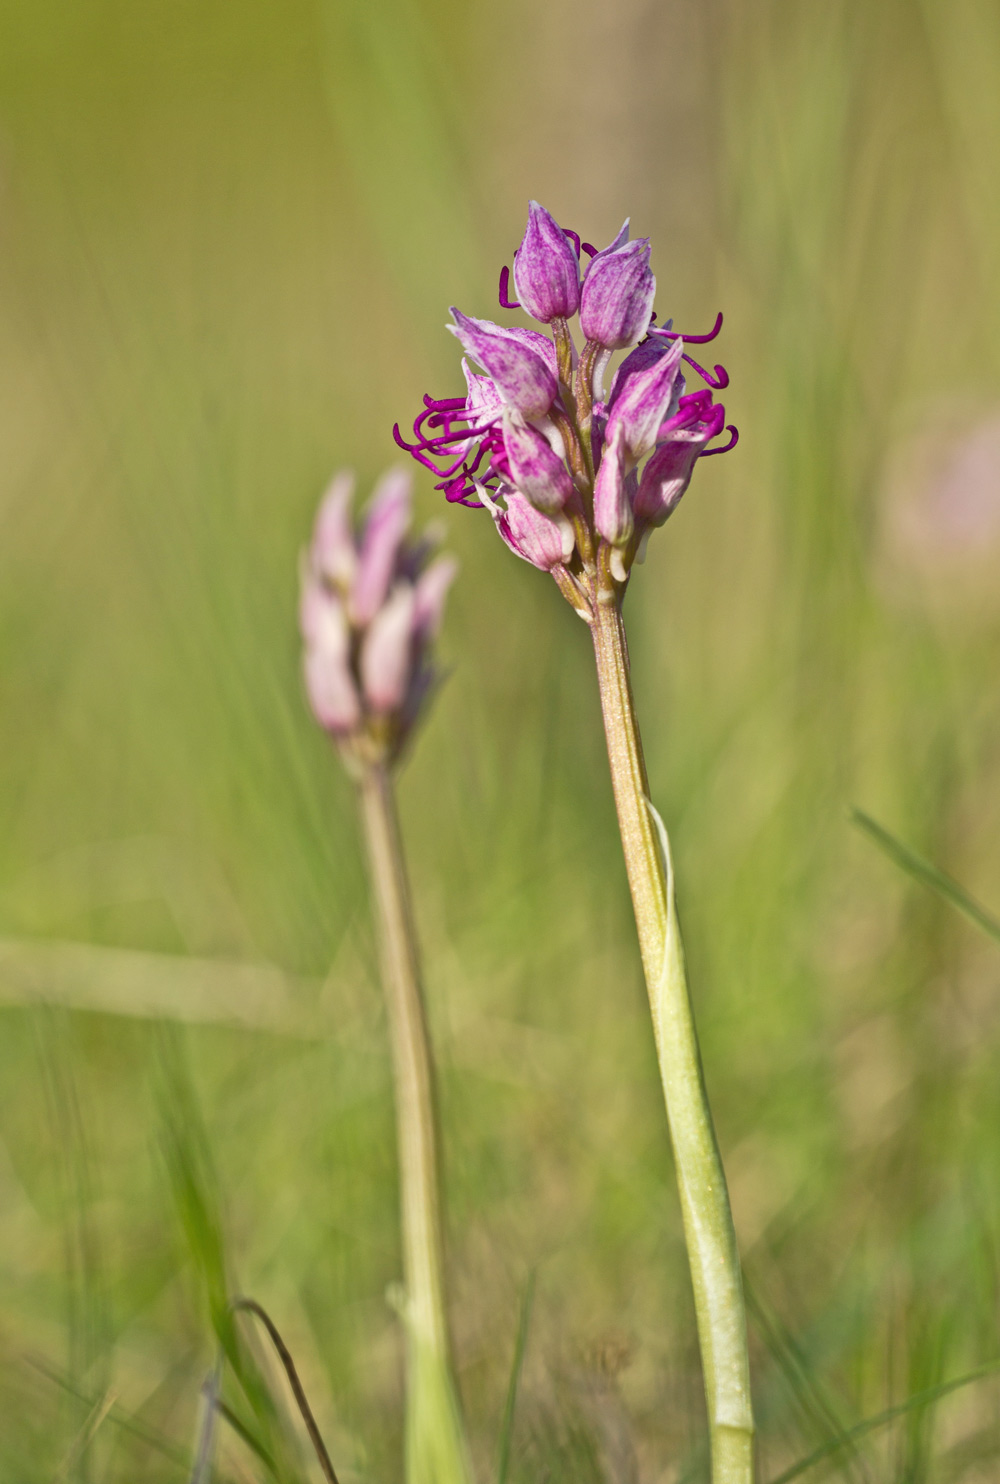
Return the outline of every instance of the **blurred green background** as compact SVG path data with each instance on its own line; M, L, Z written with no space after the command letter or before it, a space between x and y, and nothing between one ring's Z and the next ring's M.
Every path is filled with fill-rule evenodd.
M829 1445L809 1479L988 1482L1000 1471L1000 1380L987 1378L845 1442L854 1424L1000 1356L1000 946L892 864L848 819L857 804L995 909L1000 906L1000 14L994 0L667 0L663 3L299 0L2 0L0 30L0 1469L3 1481L186 1481L213 1347L208 1298L221 1279L264 1302L289 1340L343 1481L401 1477L401 1342L384 1290L400 1273L386 1041L350 786L301 700L295 615L297 557L330 471L351 464L367 483L393 458L391 423L462 384L446 306L493 316L497 274L520 240L529 196L599 244L629 215L652 240L660 316L701 332L721 307L739 450L704 467L631 588L627 613L653 793L671 828L704 1056L746 1264L764 1481ZM491 1476L520 1306L530 1271L537 1287L511 1458L516 1480L670 1484L706 1478L700 1377L668 1141L606 769L588 636L547 578L507 555L482 512L451 510L447 541L463 560L441 647L451 674L400 784L442 1080L456 1345L480 1480ZM217 1477L260 1478L254 1454L224 1429ZM442 514L428 476L419 483L421 518Z

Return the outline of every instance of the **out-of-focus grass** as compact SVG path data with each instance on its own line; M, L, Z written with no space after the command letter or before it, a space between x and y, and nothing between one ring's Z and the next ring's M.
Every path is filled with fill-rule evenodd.
M865 808L994 911L1000 906L997 473L981 470L964 539L931 497L956 437L998 415L1000 35L990 0L687 7L460 7L445 0L222 6L7 0L0 51L0 1018L0 1472L6 1480L185 1480L196 1444L200 1386L216 1360L204 1275L165 1152L170 1146L156 1018L177 1010L177 1064L210 1160L227 1281L262 1300L286 1334L342 1478L399 1476L400 1334L383 1292L399 1273L391 1112L383 1032L350 792L300 702L294 617L296 557L324 478L340 462L371 476L393 456L388 431L428 389L460 385L446 305L488 314L532 195L599 241L627 214L654 239L660 313L697 332L722 308L740 450L704 466L628 598L635 666L654 794L671 826L705 1058L747 1263L764 1479L827 1447L813 1479L991 1480L1000 1454L996 1381L984 1379L858 1435L854 1426L999 1354L998 963L995 946L880 856L848 823L850 806ZM537 1274L508 1478L704 1478L700 1382L667 1140L604 764L586 634L548 582L505 555L484 517L452 511L448 537L464 562L443 645L452 673L402 784L443 1084L456 1338L481 1477L494 1466L526 1274ZM218 1476L255 1478L255 1456L223 1428ZM254 1348L276 1399L283 1380Z

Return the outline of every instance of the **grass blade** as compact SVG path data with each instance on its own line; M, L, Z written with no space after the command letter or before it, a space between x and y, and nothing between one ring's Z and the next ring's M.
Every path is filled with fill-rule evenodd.
M185 1043L178 1027L167 1025L160 1027L157 1093L160 1105L161 1143L167 1174L190 1257L196 1271L218 1347L250 1407L260 1440L220 1398L215 1402L219 1412L258 1455L280 1484L298 1484L299 1474L287 1445L282 1417L251 1351L240 1341L229 1300L229 1266L221 1209L221 1194L210 1143L186 1057Z
M847 1481L856 1480L858 1468L864 1473L864 1465L849 1431L838 1416L833 1402L825 1393L811 1366L790 1331L773 1312L768 1312L760 1298L747 1282L744 1289L748 1310L767 1349L789 1388L813 1437L804 1437L803 1442L814 1441L817 1435L824 1440L822 1444L828 1455L835 1455Z
M186 1454L167 1437L123 1410L118 1401L113 1401L108 1414L108 1420L128 1435L172 1462L179 1469L186 1463ZM63 1375L44 1357L28 1354L25 1358L26 1363L65 1393L93 1408L97 1400L78 1389L70 1379Z
M506 1484L515 1416L518 1389L525 1351L535 1284L535 1273L533 1269L528 1279L521 1308L513 1361L499 1438L496 1476L497 1484Z
M851 821L868 835L894 863L912 877L940 895L961 911L995 941L1000 942L1000 921L970 895L959 883L907 847L880 824L861 810L854 808L851 812Z
M883 1426L916 1408L924 1407L965 1386L1000 1371L1000 1357L962 1376L916 1393L904 1402L897 1404L849 1429L844 1438L854 1440ZM771 1484L789 1484L844 1445L844 1439L837 1439L819 1448L771 1480Z
M216 1400L215 1405L217 1411L249 1449L264 1465L273 1478L280 1478L278 1463L266 1447L236 1413L224 1401Z

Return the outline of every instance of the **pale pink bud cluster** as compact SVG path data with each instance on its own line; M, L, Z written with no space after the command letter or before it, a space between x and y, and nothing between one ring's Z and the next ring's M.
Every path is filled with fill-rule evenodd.
M407 538L412 519L412 480L405 470L392 470L379 480L357 532L352 515L354 480L350 473L338 473L320 504L311 543L303 559L300 624L304 645L304 676L309 703L318 723L342 743L391 759L398 754L435 679L430 650L441 621L447 592L458 566L447 554L429 561L435 542L429 535L417 544Z
M723 447L709 447L725 425L725 410L711 395L729 383L723 366L709 372L697 363L670 322L658 328L653 307L656 288L648 239L630 240L628 220L607 248L599 251L563 227L537 202L531 202L526 231L514 259L514 283L521 302L508 300L509 272L500 274L501 307L523 308L552 332L496 324L454 310L452 330L465 352L466 396L439 400L426 396L410 443L395 429L396 442L435 474L448 501L487 506L505 543L531 564L553 573L565 593L585 616L595 601L619 600L634 562L641 560L649 534L669 517L686 489L698 458L734 446L736 429ZM614 374L606 401L603 383L613 354L629 351ZM687 393L683 366L700 375L705 388ZM687 337L687 344L713 340L721 325L721 314L709 335ZM569 322L577 313L584 343L578 348Z

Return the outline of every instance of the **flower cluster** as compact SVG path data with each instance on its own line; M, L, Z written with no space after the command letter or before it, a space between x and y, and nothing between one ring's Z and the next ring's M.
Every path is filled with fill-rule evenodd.
M305 646L304 671L308 699L317 721L337 740L346 758L393 760L398 754L436 677L429 651L440 624L447 592L458 565L446 554L429 561L437 540L431 531L415 544L406 538L412 519L412 482L406 471L392 470L377 485L358 533L352 521L353 475L339 473L320 504L311 544L303 559L300 625Z
M500 278L500 306L521 309L550 328L550 334L473 318L454 308L452 330L465 352L466 396L440 400L426 396L410 442L394 428L395 441L435 474L448 501L488 508L503 539L518 556L553 574L570 602L587 618L595 603L619 600L634 562L642 559L649 534L670 516L688 485L697 458L731 449L738 436L732 425L725 445L708 447L725 426L725 410L712 396L729 383L723 366L708 372L688 354L684 343L706 343L719 334L721 315L708 335L682 337L670 323L657 327L648 239L630 240L628 220L609 246L600 251L559 226L549 212L532 201L526 230L513 262L515 301L508 298L510 275L505 267ZM604 379L615 351L627 351L605 395ZM705 388L687 393L684 363L699 375ZM578 313L583 345L577 348L568 321Z

